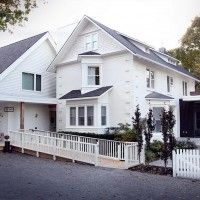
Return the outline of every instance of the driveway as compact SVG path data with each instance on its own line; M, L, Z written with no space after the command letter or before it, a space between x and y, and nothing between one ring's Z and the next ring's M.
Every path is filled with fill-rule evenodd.
M112 199L133 200L158 200L187 199L191 200L200 199L200 181L195 181L162 176L145 174L140 173L127 170L112 169L96 167L72 163L68 163L33 157L26 155L11 153L13 154L8 154L0 153L0 200L5 200L10 199L15 200L19 199L24 200L40 199L57 200L63 199L68 200L77 200L82 199L93 200L97 199L108 200Z

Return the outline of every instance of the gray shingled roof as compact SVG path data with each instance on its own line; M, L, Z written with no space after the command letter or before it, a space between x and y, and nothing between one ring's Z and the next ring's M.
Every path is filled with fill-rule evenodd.
M81 95L81 90L73 90L61 97L60 99L73 99L93 97L98 97L100 96L111 88L113 87L111 86L104 86L106 87L102 87L92 91L82 94Z
M87 51L89 52L85 52L78 55L101 55L101 54L91 51Z
M41 38L48 32L44 32L46 33L40 33L42 34L36 35L31 37L8 45L0 48L0 74L5 70L12 64L20 57L31 47Z
M133 53L158 63L177 71L190 76L196 79L198 79L197 77L192 74L183 67L179 65L176 65L176 66L167 62L161 58L157 55L156 56L155 50L150 50L149 54L143 51L131 42L132 38L130 38L127 36L123 35L116 31L102 24L91 18L87 16L87 17L101 28L113 37L119 42L123 45Z
M145 96L146 99L167 99L165 100L175 99L171 97L157 92L153 92Z

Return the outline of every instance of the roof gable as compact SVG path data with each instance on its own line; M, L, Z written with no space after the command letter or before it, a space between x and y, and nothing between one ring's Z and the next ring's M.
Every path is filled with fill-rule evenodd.
M175 99L171 97L157 92L152 92L144 97L147 99L157 99L160 100L158 99L163 100L170 100Z
M38 35L33 36L29 38L27 38L23 40L16 42L0 48L0 74L4 71L11 65L20 57L29 49L40 39L48 32L45 32Z

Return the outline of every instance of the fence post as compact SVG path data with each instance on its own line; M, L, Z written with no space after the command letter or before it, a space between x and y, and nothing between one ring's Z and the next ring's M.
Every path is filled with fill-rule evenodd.
M174 149L172 152L172 165L173 177L176 177L176 152Z
M121 149L122 151L122 144L120 143L118 143L118 159L121 160L121 156L122 152Z
M145 146L144 144L141 151L140 160L140 164L145 164Z
M99 140L96 145L95 143L95 166L98 166L99 164Z
M24 153L24 131L21 131L21 152Z
M53 155L53 159L55 162L56 158L56 138L53 138L53 149L54 147Z
M125 145L124 148L124 153L125 165L125 169L128 169L128 145Z

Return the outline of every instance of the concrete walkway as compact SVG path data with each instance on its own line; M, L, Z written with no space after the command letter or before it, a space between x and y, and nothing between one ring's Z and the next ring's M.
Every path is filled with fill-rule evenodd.
M9 154L0 153L0 200L42 200L46 199L51 200L80 200L78 199L94 200L157 200L163 199L164 200L186 199L199 200L200 198L200 182L163 176L145 174L133 171L89 166L73 163L69 163L40 158L33 157L26 155L13 153Z

